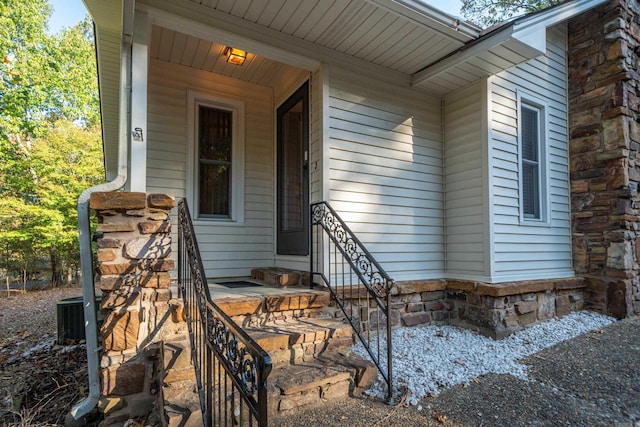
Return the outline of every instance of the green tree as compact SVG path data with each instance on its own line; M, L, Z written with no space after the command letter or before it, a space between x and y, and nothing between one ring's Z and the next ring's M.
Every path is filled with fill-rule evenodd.
M562 3L565 0L462 0L461 13L465 18L484 28L503 22L520 15L540 10Z
M52 9L46 0L0 0L0 86L0 133L16 139L15 143L24 143L25 139L42 135L50 124L60 119L79 122L88 126L97 124L99 118L97 82L95 71L95 55L93 50L91 24L88 18L76 25L53 35L47 33L47 23Z
M97 80L91 23L88 18L55 34L50 34L47 29L51 8L47 0L0 0L0 254L4 254L6 266L10 261L25 273L36 260L45 256L50 258L53 284L59 284L66 269L68 278L77 266L78 251L76 201L81 191L103 179L100 137Z
M71 278L71 273L77 269L78 255L79 251L77 229L77 199L84 189L102 182L104 178L102 163L101 133L99 127L81 128L67 121L60 121L48 130L46 138L40 138L34 141L31 159L38 183L36 193L39 207L59 213L63 219L59 225L52 222L55 232L48 234L49 238L45 242L50 254L53 280L59 282L64 269L67 273L67 278Z
M5 256L9 255L9 261L18 266L22 273L27 273L36 260L46 257L50 259L52 274L52 281L54 285L61 283L65 272L68 281L78 268L77 199L83 190L102 181L104 177L102 162L101 134L98 127L84 128L67 121L59 121L48 128L44 136L33 140L24 155L29 165L28 175L22 180L28 182L35 189L26 201L18 194L6 194L0 200L0 254L5 249Z
M18 272L24 287L30 273L38 269L38 266L47 255L43 249L47 246L48 233L54 228L61 229L62 218L59 212L50 210L37 206L25 203L21 200L16 198L0 199L0 247L3 253L3 266L7 271L12 270Z

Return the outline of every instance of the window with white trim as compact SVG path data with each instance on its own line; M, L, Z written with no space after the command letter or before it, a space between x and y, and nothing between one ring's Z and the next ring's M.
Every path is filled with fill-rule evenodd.
M227 218L231 217L232 184L231 180L233 171L232 163L233 115L231 111L223 110L203 105L198 105L198 127L197 131L198 137L198 211L199 217L210 217Z
M190 92L189 99L191 110L189 114L192 118L192 143L190 147L189 162L193 171L193 179L190 183L193 207L196 219L205 220L217 220L231 222L243 222L244 181L244 105L241 101L227 100L212 96L200 96Z
M521 218L525 221L547 221L546 211L547 201L546 178L546 106L542 103L537 102L521 97L519 101L520 177L521 211Z

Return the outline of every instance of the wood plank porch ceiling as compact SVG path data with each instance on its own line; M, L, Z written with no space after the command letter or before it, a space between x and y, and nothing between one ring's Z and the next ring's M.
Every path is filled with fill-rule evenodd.
M407 74L413 74L428 64L459 48L471 38L456 31L455 18L451 17L449 26L436 21L423 23L410 19L371 1L357 0L322 1L312 0L190 0L196 3L269 29L342 53Z
M442 13L425 4L423 10L405 6L403 0L394 3L382 0L188 0L183 4L192 4L204 13L220 19L239 20L263 32L266 36L277 33L304 46L313 45L343 57L347 56L389 71L407 76L408 83L411 76L433 63L457 50L479 36L480 30L465 23L462 32L460 22L455 18ZM154 26L152 32L151 57L217 73L268 86L270 82L266 74L276 72L285 65L254 54L249 55L248 61L241 68L223 63L224 45L205 40L170 29ZM441 77L434 85L421 82L420 89L436 93L451 90L452 83L443 84ZM467 75L463 73L452 77L454 87L478 79L477 74Z

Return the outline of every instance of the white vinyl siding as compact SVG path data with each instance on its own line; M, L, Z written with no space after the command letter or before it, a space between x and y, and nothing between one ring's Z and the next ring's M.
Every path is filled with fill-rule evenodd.
M274 266L273 233L273 162L274 154L273 131L273 91L269 88L178 65L155 60L150 61L149 90L147 192L171 192L179 199L186 196L188 184L187 166L187 127L194 121L187 117L187 90L193 90L245 102L245 121L246 125L244 163L245 168L244 223L235 225L212 225L210 221L195 221L195 230L208 277L230 277L249 276L251 268Z
M490 126L491 130L490 157L490 180L493 190L491 201L493 227L492 282L567 277L573 276L572 267L570 217L570 199L567 104L566 27L561 25L548 30L547 39L547 55L536 58L490 78ZM525 93L544 103L546 111L546 136L539 140L547 145L541 172L548 171L548 183L542 182L541 195L548 191L540 206L542 220L534 221L523 218L521 202L521 185L518 119L518 93Z
M486 86L482 81L447 96L444 100L445 134L445 179L446 269L447 277L463 279L467 278L481 280L486 278L486 242L485 232L487 219L484 211L486 201L486 180L483 172L486 168L486 126L482 125L486 118L486 107L483 102L482 92Z
M324 95L322 81L322 73L316 72L311 75L310 82L310 96L309 100L310 104L310 139L309 143L310 185L310 202L312 203L323 200L323 151L322 142L324 121L322 116L323 112L322 104Z
M441 277L444 271L442 166L442 137L439 100L398 88L384 88L375 82L363 81L362 76L347 75L332 67L330 76L329 123L330 129L329 148L330 200L331 204L395 281Z

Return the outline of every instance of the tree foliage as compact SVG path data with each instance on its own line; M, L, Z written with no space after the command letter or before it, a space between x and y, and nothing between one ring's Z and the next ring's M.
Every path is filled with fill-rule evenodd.
M50 127L44 136L33 140L22 154L23 161L17 162L24 171L24 175L1 174L2 179L10 177L13 182L23 182L20 187L33 189L26 198L21 194L5 192L0 200L0 252L12 262L15 270L30 269L38 259L50 258L53 283L59 283L65 270L68 276L78 268L77 199L83 190L103 181L101 135L99 128L83 128L67 121L59 121Z
M100 139L97 79L91 25L88 18L74 26L66 28L55 34L49 34L47 24L52 9L46 0L0 0L0 257L4 258L0 268L5 268L10 264L17 270L24 272L32 268L44 257L50 260L54 285L61 280L63 270L73 271L78 261L78 246L76 202L81 191L101 181L104 177Z
M465 18L484 28L503 22L520 15L537 11L562 3L565 0L462 0L461 13Z
M7 135L18 136L23 139L42 135L50 123L61 119L80 122L89 126L99 122L97 81L95 71L95 57L92 43L91 26L88 19L74 26L52 35L47 32L47 23L51 10L47 0L0 0L0 97L0 133Z

